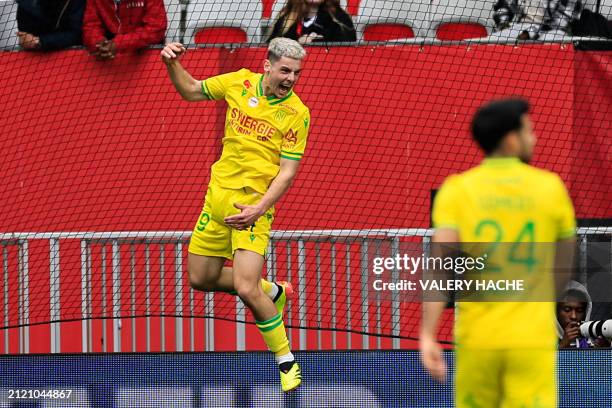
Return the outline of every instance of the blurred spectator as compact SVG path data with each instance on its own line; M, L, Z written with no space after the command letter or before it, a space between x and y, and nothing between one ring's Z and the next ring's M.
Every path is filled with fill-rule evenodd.
M561 301L557 303L557 332L559 339L559 348L578 348L601 347L609 347L610 343L606 339L602 338L593 339L582 337L580 331L580 324L590 319L592 308L592 302L587 290L583 285L572 280L568 285Z
M17 34L20 46L24 49L48 51L62 49L81 44L83 15L85 7L85 0L17 0L17 18L18 30Z
M86 47L100 60L106 60L113 59L118 52L132 51L146 47L153 44L164 44L167 21L163 0L87 0L87 4L83 24L83 41Z
M582 36L586 37L588 36L612 39L612 22L602 15L585 8L581 14L580 18L572 23L572 35L577 36Z
M296 40L302 44L308 44L314 42L329 42L356 41L356 35L353 23L350 16L340 7L339 0L288 0L287 4L281 11L269 37L268 41L276 37L286 37Z
M498 0L494 7L494 19L497 33L493 34L493 37L504 37L522 40L554 39L567 35L612 38L612 25L606 18L599 14L584 8L584 3L579 0ZM541 38L546 34L548 38Z

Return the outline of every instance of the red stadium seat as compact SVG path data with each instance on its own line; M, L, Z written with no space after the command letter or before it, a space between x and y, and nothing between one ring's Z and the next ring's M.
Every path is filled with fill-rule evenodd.
M476 38L487 37L488 33L486 28L480 24L476 23L445 23L438 26L436 33L436 38L440 40L462 40Z
M427 18L428 12L430 5L430 0L412 0L408 1L388 0L361 0L359 4L359 12L356 18L357 41L389 41L401 39L405 39L424 36L429 25Z
M429 28L427 31L427 38L436 38L440 40L463 40L477 38L487 37L493 29L493 6L494 2L491 0L433 0L431 4L429 15Z
M353 16L357 16L359 8L360 0L347 0L347 4L345 8L347 12L348 13Z
M262 6L263 10L262 17L265 19L271 18L273 13L272 12L274 4L275 6L275 1L273 0L262 0ZM280 2L284 4L285 2L282 0L277 0L276 3Z
M197 31L194 37L194 43L198 44L243 43L247 43L247 36L246 32L239 28L229 27L208 27Z
M415 36L412 28L406 25L398 24L375 24L366 27L363 34L363 41L385 41L408 38L414 38Z
M191 0L187 7L185 38L186 44L239 43L260 44L262 40L260 23L262 18L262 5L261 0Z

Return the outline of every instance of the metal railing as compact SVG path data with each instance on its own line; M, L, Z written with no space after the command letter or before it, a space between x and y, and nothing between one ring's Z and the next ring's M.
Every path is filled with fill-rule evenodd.
M11 295L15 293L10 291L9 281L11 269L9 252L16 252L15 263L13 270L17 270L17 286L16 290L17 298L17 312L19 345L18 347L19 353L29 353L30 336L29 329L30 300L29 293L29 243L27 239L16 239L4 240L0 239L0 244L2 256L3 284L3 302L2 309L3 317L2 322L5 328L9 326L10 307L9 309ZM9 334L8 330L4 330L3 343L4 341L4 350L9 350Z
M30 342L29 327L31 323L29 283L30 279L29 244L35 240L47 240L49 251L49 295L50 349L53 354L61 352L62 293L60 283L60 260L62 256L62 241L77 239L80 243L80 289L81 347L83 352L92 352L92 321L98 318L112 319L113 343L112 350L108 350L108 336L106 324L102 325L102 341L105 351L122 352L122 320L131 322L131 352L136 350L136 300L138 289L136 275L144 273L146 351L151 351L152 326L151 321L151 299L159 299L159 330L161 351L168 351L165 343L166 323L166 296L170 293L174 300L175 351L185 351L183 341L186 330L189 336L189 351L194 350L196 332L194 291L186 283L184 266L191 231L156 231L152 232L71 232L49 233L0 233L3 273L3 335L5 353L9 351L9 327L18 327L19 353L28 353ZM329 306L324 313L331 313L331 327L342 326L343 330L361 333L361 345L354 345L363 349L370 349L370 336L382 334L380 324L382 315L380 297L372 298L368 291L369 256L397 256L400 252L400 239L417 236L426 252L433 231L428 229L379 229L375 230L316 230L272 232L266 263L268 279L275 280L279 274L278 265L280 253L284 253L287 277L297 288L297 298L288 304L286 324L298 328L298 339L290 338L292 347L302 350L307 349L307 318L313 316L317 327L322 327L324 309L322 303L322 281L329 282ZM204 298L204 331L203 336L204 350L215 351L215 298L213 293L205 293ZM402 320L399 294L393 293L390 301L392 348L400 348L400 332ZM236 296L236 319L235 330L236 350L246 350L246 309ZM99 248L101 315L93 313L92 274L94 269L92 251ZM612 234L612 227L590 227L577 229L582 255L586 254L589 236L596 234ZM129 254L129 296L122 296L122 281L122 255ZM18 324L9 324L9 299L15 292L18 296ZM315 275L316 287L309 292L306 286L308 272ZM352 327L354 306L360 308L359 327ZM12 288L9 280L11 270L18 270L17 288ZM345 310L340 311L337 300L340 294L346 299ZM166 273L173 273L173 287L166 288ZM157 269L153 271L151 264L152 248L156 251ZM151 284L153 272L160 283L157 293ZM356 288L350 277L359 271L360 283ZM317 331L316 348L322 349L322 333ZM337 348L336 331L331 331L332 350ZM307 294L314 297L315 307L308 307ZM321 273L323 265L330 274L329 279L323 279ZM344 275L343 288L337 287L338 277ZM347 348L352 349L351 336L346 336ZM381 336L376 336L376 348L381 348ZM375 310L375 322L370 321L370 310ZM314 265L314 271L308 271L307 260ZM398 279L399 271L392 271L392 279ZM321 256L324 244L327 255L324 260ZM338 267L341 263L346 269L342 275ZM106 286L110 272L112 285ZM184 290L189 291L185 302ZM188 318L188 329L183 325ZM137 259L140 253L145 259ZM108 260L112 268L108 272Z

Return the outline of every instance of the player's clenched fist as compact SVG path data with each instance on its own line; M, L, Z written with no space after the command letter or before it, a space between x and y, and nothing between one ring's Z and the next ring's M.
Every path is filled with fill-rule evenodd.
M174 59L175 60L179 59L182 55L186 53L186 49L181 43L176 42L167 44L162 50L161 53L162 61L167 64L171 63Z

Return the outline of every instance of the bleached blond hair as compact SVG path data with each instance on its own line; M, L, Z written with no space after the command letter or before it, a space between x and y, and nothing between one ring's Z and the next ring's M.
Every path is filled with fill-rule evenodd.
M278 37L271 40L268 47L268 59L273 62L278 60L283 57L287 57L292 59L301 60L306 57L306 52L302 46L296 41L288 38Z

